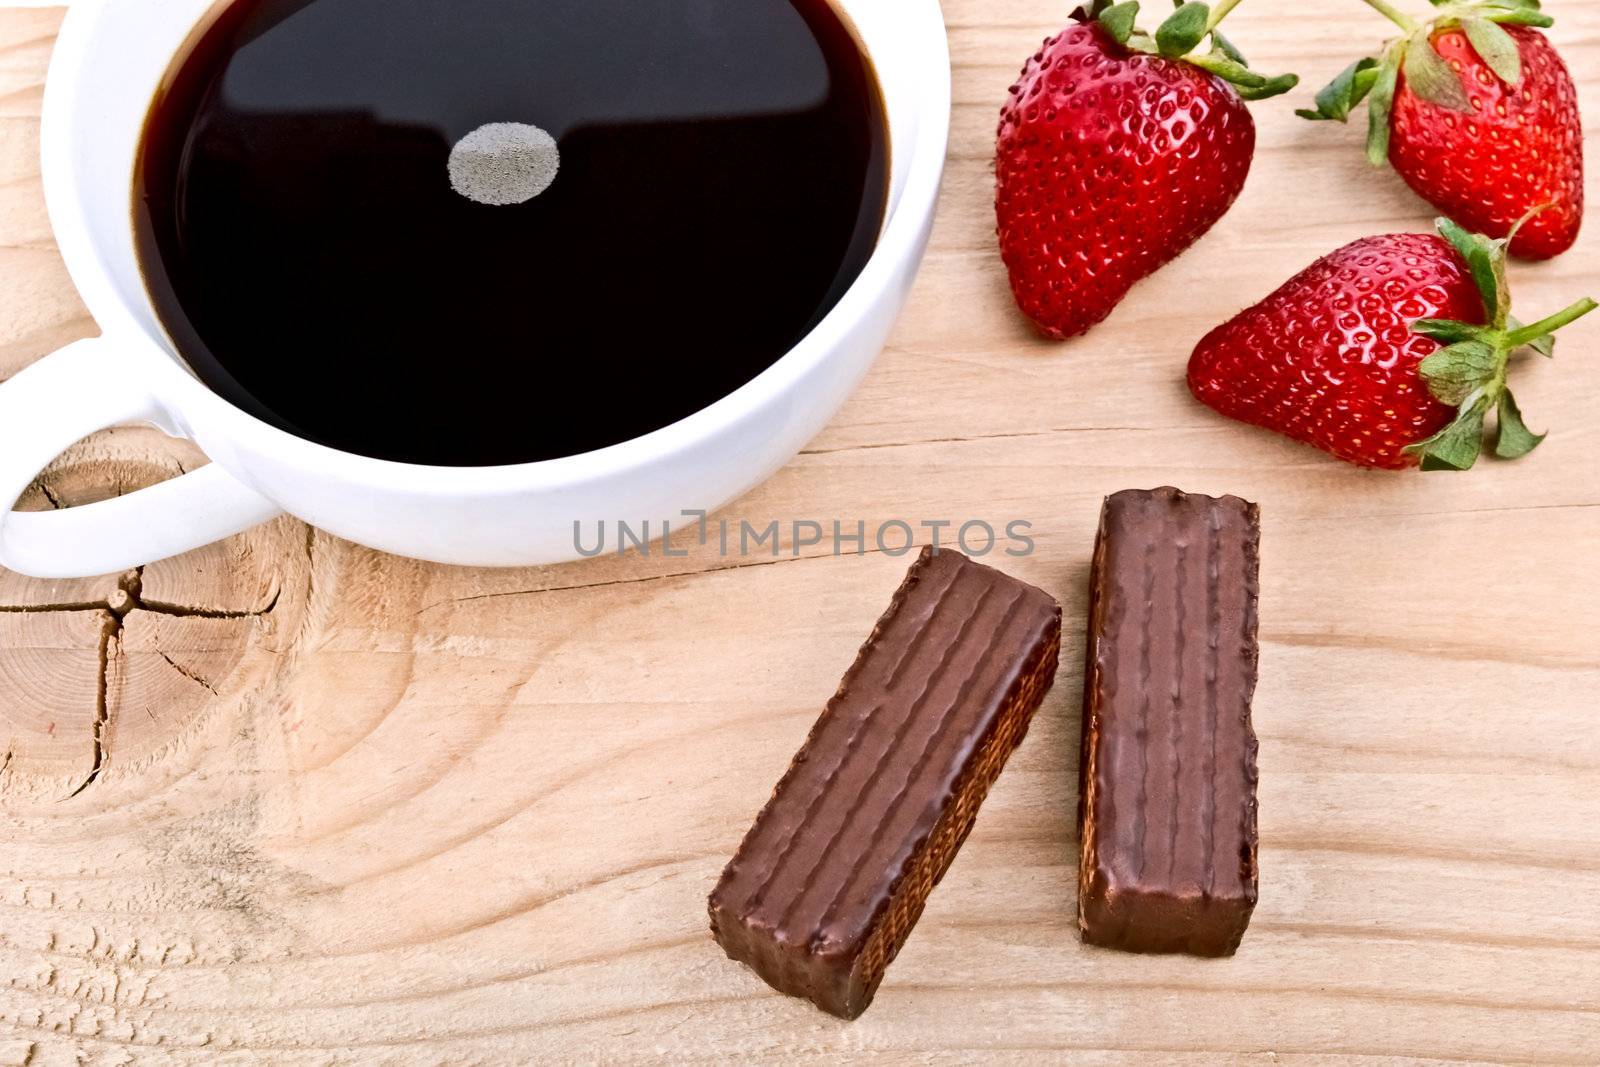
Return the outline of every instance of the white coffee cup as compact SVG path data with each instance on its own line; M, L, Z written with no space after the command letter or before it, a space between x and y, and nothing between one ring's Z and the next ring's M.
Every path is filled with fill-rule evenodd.
M938 0L839 0L873 58L886 100L891 150L890 202L877 250L844 298L797 346L747 385L688 418L641 438L570 458L492 468L452 468L395 463L349 454L293 436L242 411L206 388L183 363L157 319L137 265L131 215L131 188L141 129L153 93L217 0L77 0L62 26L47 81L42 139L43 177L52 224L69 272L104 333L50 355L0 386L0 565L41 578L88 577L153 562L233 535L285 511L338 536L396 554L450 564L508 566L558 562L577 557L576 522L592 535L594 521L678 518L683 511L713 510L770 477L825 425L872 364L904 303L928 239L944 160L951 106L948 47ZM214 462L199 471L102 503L53 512L17 513L8 509L42 468L73 442L101 428L141 421L196 442Z

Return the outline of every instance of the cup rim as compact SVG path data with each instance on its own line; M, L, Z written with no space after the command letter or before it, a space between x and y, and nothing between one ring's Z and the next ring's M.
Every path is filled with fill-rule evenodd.
M127 338L130 349L157 348L160 382L154 391L180 422L214 426L220 417L230 424L225 436L305 469L344 469L362 483L424 493L495 493L577 485L658 463L710 440L751 411L764 408L788 393L865 321L881 293L894 285L897 270L920 255L925 227L935 210L948 142L952 91L948 39L939 0L897 0L897 48L907 48L915 58L917 88L911 107L888 105L886 123L914 122L900 195L891 201L878 242L859 275L838 302L809 333L753 379L709 405L660 429L594 451L525 463L469 467L406 463L344 451L292 434L232 404L196 378L166 346L154 346L114 284L89 228L71 155L80 100L77 87L90 33L101 10L113 0L81 0L69 8L61 27L47 77L41 127L42 174L48 211L60 250L79 293L108 339ZM840 0L844 16L854 21L850 0ZM190 410L203 411L208 417L190 421ZM863 41L870 57L879 52Z

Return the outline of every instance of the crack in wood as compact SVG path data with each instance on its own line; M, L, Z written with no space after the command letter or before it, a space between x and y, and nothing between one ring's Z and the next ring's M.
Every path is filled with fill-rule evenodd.
M70 613L107 610L109 605L104 601L84 601L68 603L39 605L0 605L0 614L29 614Z
M179 605L158 601L154 602L140 599L134 605L137 609L172 618L239 619L259 618L271 614L277 605L282 592L274 592L272 599L262 609L237 611L208 609Z
M105 735L110 713L109 692L109 672L113 642L119 645L125 617L138 606L144 567L139 567L124 574L118 581L117 591L107 601L106 607L111 616L103 631L100 647L95 716L91 731L92 751L91 769L83 782L68 798L76 797L90 787L98 778L104 769L108 755L105 743Z
M114 654L120 655L120 642L126 618L136 611L180 618L233 619L263 617L276 608L280 594L276 593L265 607L256 611L228 611L184 608L179 606L147 602L143 596L143 581L145 568L141 566L125 573L118 580L116 589L105 601L84 608L34 607L22 609L4 608L0 610L33 612L67 610L94 610L108 613L99 646L99 659L94 718L91 729L91 767L84 779L65 799L76 798L99 779L109 759L105 741L110 713L109 689L111 664ZM209 681L179 664L159 647L157 653L180 674L202 686L217 697L221 695Z
M175 661L166 651L156 648L157 653L172 667L181 675L200 685L216 696L221 696L213 685L198 674Z
M112 607L101 634L94 720L91 726L91 767L83 782L65 798L70 800L81 794L97 781L106 764L105 729L109 719L108 682L112 643L119 637L122 627L122 615L117 614L116 609Z
M259 618L273 613L281 598L281 590L276 590L268 603L260 609L244 610L207 609L145 598L142 592L142 573L145 568L141 567L122 576L116 589L106 600L68 602L34 605L0 605L0 614L22 614L69 613L89 611L109 611L124 616L138 610L173 618L237 619Z

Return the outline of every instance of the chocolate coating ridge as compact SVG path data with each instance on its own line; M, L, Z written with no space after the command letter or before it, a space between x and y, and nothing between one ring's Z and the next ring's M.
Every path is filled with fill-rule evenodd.
M868 1007L881 979L972 826L977 810L1054 680L1060 644L1060 608L1048 594L951 551L923 551L713 892L709 904L712 932L730 957L747 963L779 991L809 999L831 1014L853 1019Z
M1259 510L1234 496L1217 499L1167 489L1118 493L1105 503L1094 560L1087 651L1080 804L1080 926L1085 942L1135 952L1228 956L1237 951L1257 899L1257 741L1250 718L1257 673Z

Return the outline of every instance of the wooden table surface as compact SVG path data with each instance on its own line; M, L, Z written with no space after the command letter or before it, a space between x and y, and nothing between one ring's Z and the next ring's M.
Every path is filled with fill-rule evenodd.
M1037 0L946 0L956 67L953 149L934 244L909 307L879 365L833 425L777 477L727 511L737 520L1031 520L1038 552L1005 566L1064 601L1068 626L1061 678L866 1017L847 1025L773 993L707 937L704 898L908 565L887 555L724 558L683 538L686 555L494 573L418 564L352 546L286 519L232 542L122 576L59 584L0 577L0 1063L514 1064L539 1059L1019 1059L1047 1053L1088 1063L1600 1062L1600 357L1600 315L1568 331L1558 360L1523 367L1519 394L1534 426L1556 431L1531 459L1456 476L1370 474L1214 416L1187 397L1181 370L1195 338L1320 254L1361 235L1427 226L1428 208L1360 157L1360 129L1297 122L1289 110L1385 31L1358 3L1246 3L1230 30L1266 71L1299 70L1307 88L1255 108L1262 141L1248 189L1228 219L1086 339L1062 346L1036 340L1013 311L991 233L991 149L997 107L1023 59L1065 16L1067 4ZM1229 961L1133 957L1082 947L1075 928L1075 784L1085 577L1098 505L1108 491L1165 484L1259 500L1264 510L1260 904L1240 954ZM53 248L36 165L41 86L59 11L0 11L0 377L94 329ZM30 493L30 507L65 506L118 493L204 461L193 449L139 428L101 433L65 455ZM1558 262L1512 267L1524 319L1600 290L1600 224ZM1580 77L1585 113L1600 116L1600 3L1551 0L1556 40Z

